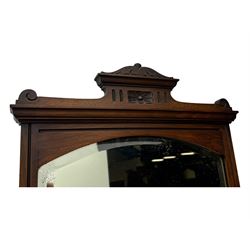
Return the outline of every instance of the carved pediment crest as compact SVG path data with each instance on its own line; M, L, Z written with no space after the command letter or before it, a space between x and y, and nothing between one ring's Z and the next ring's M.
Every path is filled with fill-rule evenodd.
M150 78L165 79L171 80L169 79L174 79L173 77L169 77L165 76L150 68L146 67L142 67L141 64L137 63L132 66L127 66L120 69L116 71L108 73L104 72L100 72L103 74L115 75L124 76L130 76L139 77Z

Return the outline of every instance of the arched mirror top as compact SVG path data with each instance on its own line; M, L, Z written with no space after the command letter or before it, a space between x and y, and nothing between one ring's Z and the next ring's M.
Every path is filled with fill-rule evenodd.
M92 144L75 150L44 165L39 169L38 178L38 186L71 186L75 187L82 186L97 186L144 187L165 187L212 186L226 186L226 181L223 160L220 156L202 147L181 141L169 138L157 137L124 137L104 141Z

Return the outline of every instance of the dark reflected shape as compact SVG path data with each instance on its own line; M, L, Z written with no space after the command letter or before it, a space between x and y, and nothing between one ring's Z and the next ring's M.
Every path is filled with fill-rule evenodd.
M109 179L111 187L215 187L226 186L226 183L222 158L218 155L199 146L173 139L153 137L130 137L126 138L119 138L98 143L98 151L106 150L109 170Z

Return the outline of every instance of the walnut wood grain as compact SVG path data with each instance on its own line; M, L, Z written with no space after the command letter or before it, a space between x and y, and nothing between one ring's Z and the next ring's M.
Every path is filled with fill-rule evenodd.
M136 64L132 66L127 66L111 73L102 72L98 74L95 79L98 85L104 92L104 97L99 99L79 99L44 97L38 96L34 90L23 90L15 104L10 105L11 111L15 119L22 126L21 141L20 186L37 186L37 172L40 166L64 154L83 146L100 141L119 137L136 136L159 136L172 138L189 142L206 148L222 156L224 159L227 184L232 187L239 186L239 182L230 133L229 124L235 119L238 112L232 110L227 100L223 98L211 104L186 103L177 101L172 97L171 92L179 80L172 77L165 76L150 68Z

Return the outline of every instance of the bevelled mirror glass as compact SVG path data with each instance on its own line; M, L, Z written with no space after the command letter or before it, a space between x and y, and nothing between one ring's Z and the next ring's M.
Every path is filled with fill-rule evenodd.
M80 148L58 158L40 167L38 174L38 186L69 187L171 187L213 187L226 186L226 181L224 172L223 159L218 155L202 147L181 141L169 138L157 137L123 137L96 143Z

